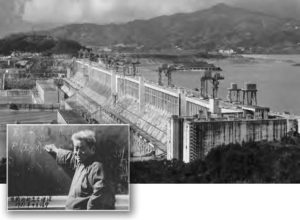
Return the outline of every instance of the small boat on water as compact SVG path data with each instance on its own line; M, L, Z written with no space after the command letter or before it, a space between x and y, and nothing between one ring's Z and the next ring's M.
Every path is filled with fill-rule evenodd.
M213 64L208 63L205 61L199 61L197 62L188 62L175 64L175 67L177 71L197 71L201 70L216 71L222 71L222 69L221 68L216 66Z

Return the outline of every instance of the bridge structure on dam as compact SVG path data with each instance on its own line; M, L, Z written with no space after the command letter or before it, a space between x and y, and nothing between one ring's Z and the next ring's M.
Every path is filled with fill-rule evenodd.
M266 140L270 141L279 140L286 135L289 128L288 120L283 117L271 115L269 108L257 106L256 98L253 89L254 85L250 85L251 89L251 101L241 102L229 102L213 97L202 97L200 92L183 88L163 86L157 83L146 81L142 76L128 76L120 74L100 63L83 60L74 60L72 66L68 69L64 84L61 88L65 95L64 105L66 109L74 110L85 116L89 120L93 120L98 123L125 123L131 125L131 154L132 160L145 160L149 158L158 158L178 159L188 162L206 155L211 148L221 144ZM245 94L248 92L246 87Z

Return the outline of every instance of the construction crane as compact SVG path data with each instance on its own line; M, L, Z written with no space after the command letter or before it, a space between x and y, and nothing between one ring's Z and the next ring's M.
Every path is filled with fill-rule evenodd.
M122 60L123 64L123 74L125 75L134 76L134 78L137 74L137 67L140 63L138 59L134 59L134 60L130 58L125 58Z
M213 71L211 70L206 70L200 79L200 86L201 96L205 98L209 98L210 94L209 93L209 83L211 83L212 87L212 98L217 98L218 94L218 91L220 82L218 81L223 80L224 80L224 76L223 76L218 72L213 73Z
M159 85L163 85L162 78L162 73L164 73L167 78L167 84L168 86L172 86L172 87L174 86L172 82L172 73L177 70L175 66L173 65L165 64L161 64L163 65L158 68L158 83Z
M238 84L236 83L231 83L231 87L227 89L228 91L227 100L231 103L240 103L240 96L241 90L242 89L238 88Z
M202 97L207 98L208 98L209 94L208 96L208 91L209 87L208 82L212 79L212 75L211 71L204 71L204 73L200 78L200 93Z
M216 72L212 78L212 96L213 98L217 98L218 94L218 91L220 82L218 81L223 80L224 80L224 76L223 76L218 72Z
M203 68L198 68L196 69L192 66L188 67L185 67L185 70L199 71L204 73L203 74L200 79L200 90L201 96L205 98L209 98L209 96L213 96L212 97L217 99L219 86L220 82L219 81L224 79L224 76L223 76L218 72L223 70L220 68L208 68L204 71L203 72ZM158 68L158 83L159 85L163 85L163 74L162 76L163 72L167 78L167 82L168 86L173 86L172 79L172 74L173 72L178 70L175 65L163 64ZM209 89L211 83L212 91L212 95L209 94Z
M165 68L164 68L163 64L161 67L158 67L158 83L161 87L163 85L162 80L162 73L163 73Z
M137 76L136 75L138 71L136 70L138 70L137 67L137 66L141 64L140 63L139 59L137 59L131 62L133 72L133 76Z

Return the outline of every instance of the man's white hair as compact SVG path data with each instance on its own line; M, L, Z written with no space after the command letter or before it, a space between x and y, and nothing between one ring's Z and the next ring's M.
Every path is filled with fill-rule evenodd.
M81 141L85 141L91 148L91 146L95 146L96 142L96 139L95 132L90 130L83 130L73 134L71 138L73 142L77 140Z

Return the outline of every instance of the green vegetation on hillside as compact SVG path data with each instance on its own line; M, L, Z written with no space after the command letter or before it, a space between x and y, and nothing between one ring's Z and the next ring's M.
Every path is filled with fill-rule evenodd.
M61 39L52 37L48 35L38 34L13 34L0 40L0 54L6 55L10 55L13 51L30 52L34 53L55 54L66 54L77 55L77 51L83 47L75 41L71 40Z
M248 143L243 145L233 144L218 147L211 150L204 160L198 160L186 164L181 161L176 160L168 161L167 160L159 161L131 162L131 183L300 183L300 147L295 145L291 146L277 143L263 143Z

